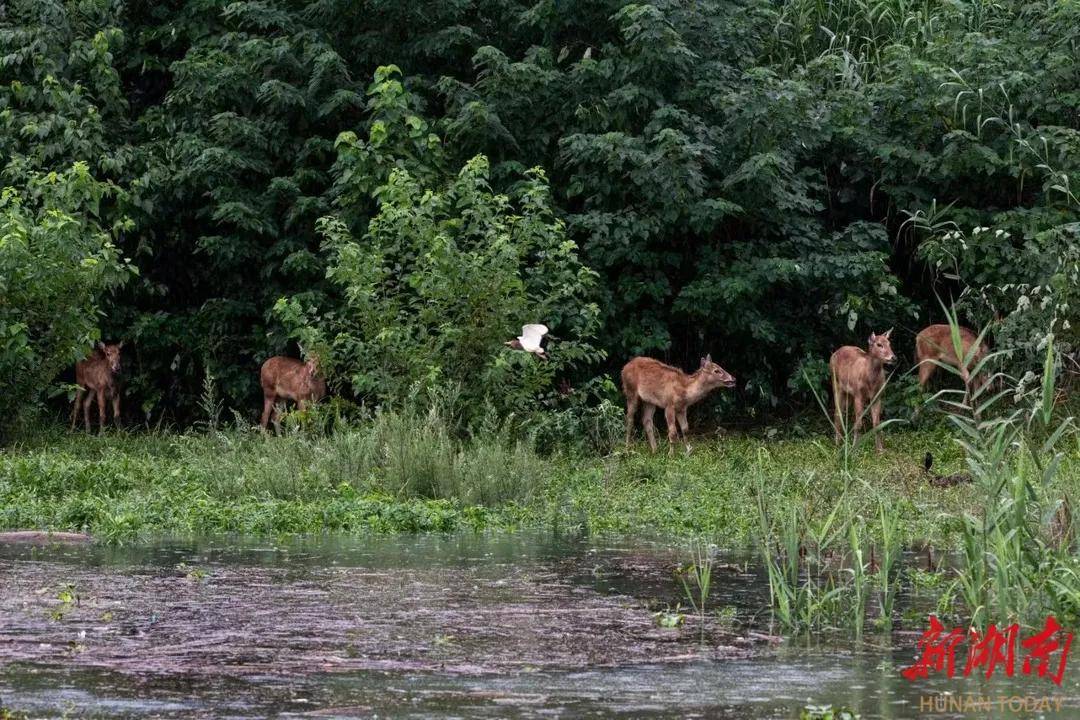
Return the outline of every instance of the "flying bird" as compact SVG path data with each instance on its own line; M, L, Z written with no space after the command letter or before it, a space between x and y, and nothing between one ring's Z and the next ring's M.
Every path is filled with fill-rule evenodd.
M548 332L548 328L542 324L527 324L522 327L522 331L520 336L512 340L506 342L505 345L516 350L520 350L531 353L544 360L548 359L544 349L541 344L544 337Z

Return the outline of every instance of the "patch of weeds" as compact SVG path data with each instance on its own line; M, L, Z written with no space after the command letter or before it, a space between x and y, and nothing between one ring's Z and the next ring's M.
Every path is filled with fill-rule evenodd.
M714 611L715 618L718 625L727 629L733 628L737 623L738 608L734 606L725 606Z
M197 566L191 566L184 562L180 562L176 567L179 572L183 574L185 578L192 582L197 584L201 582L205 579L210 576L209 571Z
M57 622L62 621L65 616L81 605L81 599L73 584L67 584L59 592L55 598L60 602L50 613L50 618Z
M654 620L659 627L667 629L674 629L683 626L685 622L685 616L681 611L681 606L679 605L673 610L669 608L652 613Z
M917 591L922 590L935 590L942 587L948 579L946 573L935 571L929 571L914 567L906 569L905 573L913 589Z

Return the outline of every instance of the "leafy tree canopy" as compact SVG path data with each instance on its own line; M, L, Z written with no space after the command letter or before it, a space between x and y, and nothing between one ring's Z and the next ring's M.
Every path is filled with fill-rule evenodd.
M130 340L134 359L126 390L148 418L190 421L206 374L216 376L229 405L256 410L258 363L306 338L336 364L340 391L362 402L394 401L418 383L455 382L475 406L490 401L492 383L512 383L514 399L564 379L578 386L642 352L685 366L709 351L746 383L737 401L747 411L794 403L832 349L893 325L902 354L919 328L940 317L939 297L957 302L969 325L995 321L992 337L1021 372L1053 340L1066 358L1076 351L1077 226L1080 221L1080 9L1075 2L882 3L740 0L674 2L462 0L448 3L372 0L214 0L125 3L114 0L11 0L0 15L0 171L10 225L28 233L49 223L44 177L99 190L61 208L81 230L78 255L120 270L129 256L140 276L121 287L110 272L87 282L90 294L71 307L90 308L76 347L99 335ZM549 366L504 353L500 340L526 320L544 320L558 337ZM32 380L39 395L77 353L68 345L47 351L49 372Z

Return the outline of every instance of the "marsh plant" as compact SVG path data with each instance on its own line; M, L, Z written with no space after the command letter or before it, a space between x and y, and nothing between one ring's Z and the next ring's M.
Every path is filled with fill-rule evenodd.
M677 568L676 573L681 583L685 596L694 612L698 617L700 638L704 640L704 633L706 613L706 607L711 589L714 558L711 547L703 542L694 542L690 547L691 560Z
M983 626L990 622L1037 621L1048 612L1075 618L1080 610L1080 590L1076 559L1071 550L1073 527L1068 501L1056 477L1064 455L1057 447L1068 436L1076 437L1073 417L1055 418L1056 358L1052 339L1047 343L1041 384L1034 402L998 413L992 412L1003 404L1005 391L984 399L985 387L975 390L965 386L962 397L949 401L958 410L948 417L960 433L958 441L965 449L968 467L982 498L983 513L966 513L963 528L962 564L957 574L957 585L973 624Z
M760 546L769 581L770 601L774 617L785 631L794 632L811 629L837 619L844 598L842 585L838 585L837 565L830 557L844 535L837 525L839 506L812 531L808 531L807 518L801 509L793 505L775 515L770 514L765 501L759 473L758 514L760 525Z
M77 590L74 585L69 583L64 586L57 594L56 598L58 603L50 613L50 618L55 621L60 622L69 614L81 605L81 598Z
M897 590L897 564L901 554L900 524L899 512L895 506L880 502L879 507L879 520L882 540L880 567L876 570L879 584L880 612L879 617L885 630L891 630L893 613Z

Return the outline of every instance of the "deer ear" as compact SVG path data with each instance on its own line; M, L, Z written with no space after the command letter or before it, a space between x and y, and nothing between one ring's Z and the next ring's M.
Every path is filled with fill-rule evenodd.
M705 367L706 363L708 362L707 357L702 357L700 361L700 367Z
M105 346L103 342L99 340L95 343L95 348L103 351L105 350Z
M891 328L885 332L883 336L887 339L889 339L891 335L893 328Z
M705 360L706 363L711 363L712 361L711 357L711 353L706 355Z
M876 333L872 332L869 338L868 342L873 343L877 338L877 337Z
M117 348L118 350L123 348L124 344L124 341L122 340L118 343Z

